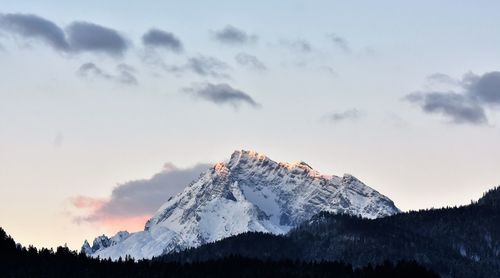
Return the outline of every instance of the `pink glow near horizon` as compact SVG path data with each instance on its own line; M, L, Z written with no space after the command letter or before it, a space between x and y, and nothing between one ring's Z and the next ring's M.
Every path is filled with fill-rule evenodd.
M75 217L75 220L80 223L87 223L96 225L104 228L111 233L114 233L118 231L126 230L130 232L142 230L146 222L152 215L147 214L134 216L124 215L117 215L101 214L97 215L96 212L104 206L109 200L105 198L96 198L84 196L78 196L71 199L71 204L78 212L78 214L83 213L83 216L79 216Z

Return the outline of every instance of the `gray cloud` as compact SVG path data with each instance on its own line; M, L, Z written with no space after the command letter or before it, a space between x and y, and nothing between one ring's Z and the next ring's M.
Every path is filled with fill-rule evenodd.
M159 64L161 68L167 72L171 73L180 74L184 72L184 71L189 68L187 66L183 66L171 65L161 62Z
M57 148L61 147L63 143L64 139L64 134L62 132L58 132L55 136L53 142L53 146Z
M36 15L30 14L0 14L0 29L26 39L37 40L42 41L58 51L78 53L79 52L92 52L103 53L114 56L122 56L129 47L127 40L116 30L88 22L73 22L64 30L53 22Z
M95 52L108 54L114 56L122 56L129 46L127 41L120 33L113 29L98 25L93 23L80 21L82 22L75 22L68 26L67 31L69 44L70 44L73 51L80 52Z
M21 37L27 39L39 40L49 45L59 51L67 51L70 49L66 39L64 31L54 23L41 17L31 14L0 14L0 29Z
M173 73L179 76L187 72L190 72L199 75L203 77L224 78L230 78L230 76L227 72L230 68L228 64L214 57L201 55L195 56L188 58L186 62L182 64L169 64L164 61L161 56L153 51L147 51L143 57L143 61L151 65L156 66L169 73Z
M442 73L435 73L428 76L427 75L427 80L431 82L447 84L454 85L456 85L460 83L459 81L453 78L446 74Z
M500 105L500 72L494 71L496 72L489 72L482 75L476 75L471 73L464 76L463 81L464 85L463 86L467 89L467 93L472 97L478 101L484 104L491 105Z
M92 221L100 221L112 218L124 218L148 215L152 215L157 209L171 197L179 193L202 173L207 170L210 166L209 164L198 164L190 168L180 169L176 167L171 163L167 163L162 171L148 179L134 180L121 184L114 188L109 199L96 207L94 211L87 217L83 220ZM86 201L91 207L93 203L99 202L97 198L95 202ZM82 206L74 205L82 209Z
M332 67L328 66L320 66L318 69L327 73L331 75L331 76L338 77L339 75Z
M445 74L439 73L429 76L428 79L457 86L462 90L459 92L452 91L446 92L433 92L435 91L413 93L406 96L406 100L419 106L424 112L434 114L441 114L450 119L454 123L464 123L478 125L487 124L488 120L485 112L486 108L495 108L500 106L500 72L495 71L479 75L470 72L464 75L461 80L452 78Z
M333 122L340 122L348 120L354 120L358 119L361 115L359 111L356 109L350 109L340 112L335 112L324 116L322 119L326 121Z
M227 64L213 57L201 56L199 56L190 58L187 63L187 64L184 68L188 69L202 76L221 77L226 78L230 77L223 71L226 71L229 67ZM175 67L175 70L179 70L179 68Z
M183 47L182 42L172 33L157 29L151 29L142 36L142 40L143 44L150 47L161 48L167 49L176 52L183 52Z
M260 107L260 106L251 96L244 92L240 90L233 88L227 84L224 83L218 84L205 83L207 84L197 85L184 89L185 92L190 93L193 97L201 99L220 105L228 104L234 106L232 107L238 108L242 104L247 104L255 108Z
M235 56L235 58L236 62L241 65L247 68L254 70L263 71L267 69L267 67L255 56L245 53L240 53Z
M89 77L91 75L101 77L107 79L112 79L112 76L103 71L103 70L93 63L88 62L90 63L85 63L81 65L77 71L77 73L81 76L85 77Z
M120 72L116 79L119 83L130 85L137 85L138 83L137 79L136 78L131 72L123 70L120 70Z
M246 33L246 32L231 25L227 25L227 26L220 30L214 32L214 38L221 43L237 45L236 44L242 45L243 44L255 43L259 38L255 35L251 35Z
M340 49L345 52L351 52L351 48L350 48L349 44L346 39L335 34L330 34L329 37L332 42Z
M453 123L458 123L481 124L487 123L487 119L484 110L479 103L472 100L465 95L451 92L446 93L440 92L428 92L424 93L414 93L406 96L406 100L419 105L424 112L435 114L441 114L446 116L451 119Z
M89 78L95 78L95 77L117 82L122 84L129 85L137 85L138 83L137 78L132 74L136 71L132 67L124 64L119 64L117 67L118 74L114 75L108 73L103 70L94 63L83 63L77 71L77 74L82 77Z
M308 53L312 51L313 49L312 45L307 40L301 39L297 39L295 40L281 40L281 44L293 50L304 53Z

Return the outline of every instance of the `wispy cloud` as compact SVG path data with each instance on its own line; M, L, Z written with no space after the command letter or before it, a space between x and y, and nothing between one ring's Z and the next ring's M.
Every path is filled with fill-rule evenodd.
M213 32L213 37L218 41L225 44L238 45L248 44L255 43L258 39L257 35L252 34L248 34L248 33L231 25L226 25L223 29L219 30Z
M298 52L304 53L308 53L312 52L313 48L310 42L304 39L296 39L294 40L282 40L280 41L281 45L282 45L291 49Z
M202 84L194 85L183 90L185 92L191 94L194 98L208 101L218 105L225 105L227 104L232 106L235 108L239 108L242 104L246 104L252 107L257 108L261 105L255 101L250 95L240 90L236 89L225 83L217 84L206 83Z
M53 142L53 146L57 148L61 147L63 145L64 139L64 134L62 132L58 132L55 136Z
M318 69L329 74L330 75L334 77L338 77L340 75L332 68L334 67L328 66L327 66L323 65L325 66L320 66Z
M361 113L356 109L349 109L344 111L338 112L334 112L326 115L322 117L323 122L324 121L336 123L346 121L350 121L359 119L361 117Z
M345 52L351 52L351 49L347 40L344 38L335 34L331 34L327 36L334 44L336 47Z
M228 72L231 69L229 65L223 61L215 57L202 55L201 54L190 57L183 63L177 64L168 63L164 61L163 57L154 51L146 51L142 57L144 62L148 64L159 68L166 72L174 74L178 76L188 73L192 73L203 77L227 79L231 78Z
M236 62L240 65L244 67L252 70L263 71L267 69L267 68L256 56L245 53L240 53L235 56L235 58Z
M189 58L187 63L184 68L188 69L197 74L203 76L209 76L219 78L226 78L230 77L224 72L230 67L226 63L214 57L200 55L195 57Z
M460 80L457 80L453 78L446 74L442 73L435 73L428 76L427 77L427 81L431 82L432 83L439 83L451 85L460 85Z
M127 85L136 85L139 83L133 73L135 70L130 65L120 64L116 67L118 72L116 75L110 74L106 72L95 64L90 62L89 63L85 63L81 65L77 71L78 75L85 78L99 78L116 82Z

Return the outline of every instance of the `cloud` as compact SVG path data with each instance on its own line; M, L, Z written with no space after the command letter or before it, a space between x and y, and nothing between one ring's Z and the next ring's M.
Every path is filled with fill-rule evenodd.
M266 70L267 68L257 57L246 53L240 53L235 56L235 58L236 62L241 65L245 67L253 70L262 71Z
M68 35L68 40L73 51L80 52L91 52L104 53L113 56L122 56L129 47L127 40L116 30L88 22L81 21L75 22L69 25L66 30Z
M407 96L406 99L410 102L419 105L424 112L434 114L441 114L451 119L453 123L459 123L482 124L487 123L487 119L483 108L476 102L464 95L451 92L446 93L440 92L428 92L426 93L414 93Z
M358 119L361 115L359 111L356 109L350 109L340 112L335 112L324 116L322 119L326 121L333 122L340 122L350 120L354 120Z
M93 63L88 62L90 63L85 63L81 65L77 71L78 75L85 77L93 76L97 76L106 79L112 79L113 77L109 74L103 71L103 70Z
M404 99L419 106L424 112L432 114L440 114L450 119L452 123L480 125L489 123L485 112L487 108L497 108L500 104L500 72L494 71L478 75L470 72L465 74L461 79L455 79L444 74L432 74L428 79L457 86L460 88L460 92L452 91L445 92L437 91L418 92L407 95Z
M179 193L202 173L211 166L208 164L198 164L192 167L183 169L177 168L172 163L167 163L162 171L147 179L134 180L121 184L114 188L109 198L95 198L84 196L78 196L71 199L71 202L74 208L88 212L85 216L75 218L79 222L91 222L114 226L130 224L132 222L137 225L144 225L146 219L150 217L163 204L171 197Z
M162 48L170 50L178 53L183 51L183 46L181 41L172 33L157 29L152 28L142 36L142 40L143 44L149 47L158 48Z
M117 67L118 72L118 76L115 76L115 79L120 83L130 85L137 85L138 81L134 74L136 69L131 66L124 64L119 64Z
M113 75L106 72L95 64L90 62L89 63L85 63L81 65L77 71L78 75L85 78L101 78L107 80L114 81L122 84L129 85L136 85L139 83L133 73L135 70L130 66L123 64L119 64L117 67L118 75Z
M324 66L320 66L318 69L329 74L330 75L336 77L340 76L339 75L331 66L327 66L323 65Z
M61 147L63 143L64 139L64 134L62 132L58 132L55 136L53 142L53 146L57 148Z
M85 209L96 210L102 207L107 201L106 199L95 198L83 196L78 196L71 198L71 202L74 207L78 209Z
M88 22L81 21L72 23L64 30L52 21L33 14L0 14L0 29L20 37L24 39L41 41L49 45L54 49L58 51L70 53L88 52L103 53L113 56L122 56L129 47L127 40L116 30Z
M69 46L66 40L65 34L63 30L53 22L33 14L0 14L0 29L26 39L39 40L47 44L56 50L61 51L69 51Z
M466 89L468 94L479 102L483 104L495 106L496 105L500 105L500 72L497 71L493 72L489 72L482 75L476 75L472 73L466 74L463 79L463 85Z
M453 78L446 74L440 73L435 73L428 76L427 75L427 80L433 83L439 83L452 85L456 85L460 83L459 81Z
M281 40L281 44L284 46L288 47L293 50L298 52L307 53L312 52L313 48L311 44L311 43L306 40L302 39L298 39L294 40Z
M230 78L230 76L227 72L230 68L228 64L214 57L201 55L195 56L188 58L186 62L182 64L169 64L164 61L160 55L154 51L147 51L142 58L145 63L155 66L160 68L166 72L171 73L178 75L181 75L187 72L190 72L203 77L224 78Z
M259 39L256 35L251 35L246 33L246 32L231 25L227 25L227 26L220 30L214 32L213 37L218 41L225 44L240 45L254 43Z
M236 108L243 104L247 104L255 108L261 107L251 96L244 92L240 90L233 88L227 84L223 83L219 84L206 83L201 85L189 87L184 89L185 92L190 93L193 97L208 101L214 103L218 105L223 105L227 104L231 105Z
M335 34L330 34L329 37L332 42L340 49L345 52L351 52L351 48L350 48L349 44L346 39Z
M197 74L204 76L219 77L226 78L230 77L223 72L229 68L227 64L213 57L209 57L200 55L200 56L190 58L187 63L187 65L183 68L188 69ZM179 68L175 66L175 70L179 71Z

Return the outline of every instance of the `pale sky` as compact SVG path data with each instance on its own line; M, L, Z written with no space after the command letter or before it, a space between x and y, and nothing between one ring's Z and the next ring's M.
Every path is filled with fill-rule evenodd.
M205 166L197 164L227 160L235 149L251 149L261 152L278 161L304 161L324 174L352 174L391 199L403 210L466 204L500 182L500 30L498 1L284 1L130 1L0 1L0 226L23 244L51 247L66 243L73 248L79 248L84 239L130 227L140 229L151 208L114 215L118 218L126 215L124 222L94 221L83 208L91 210L108 203L120 194L111 192L118 184L136 188L152 188L162 183L167 195L188 184L179 184ZM129 181L148 179L159 173L155 178L130 185ZM116 213L120 208L108 208L107 213Z

